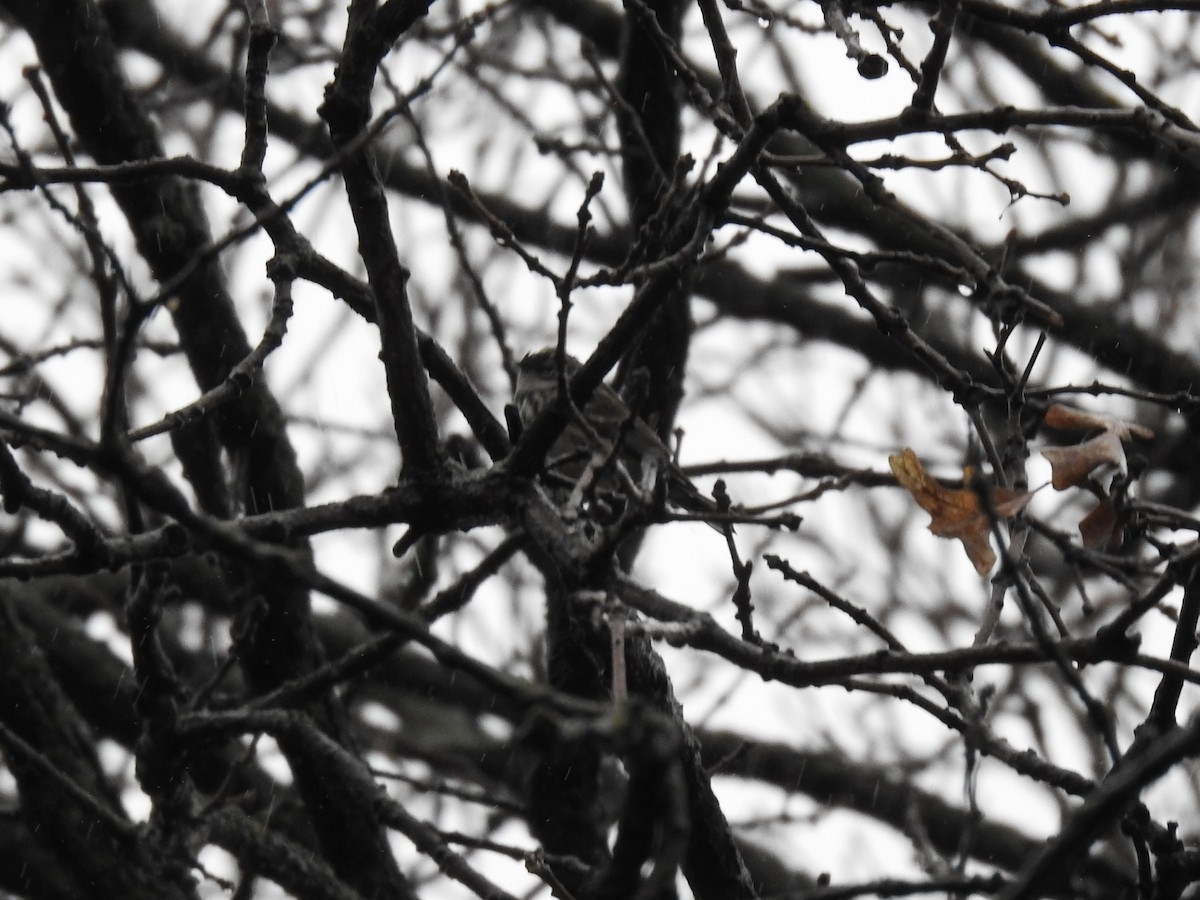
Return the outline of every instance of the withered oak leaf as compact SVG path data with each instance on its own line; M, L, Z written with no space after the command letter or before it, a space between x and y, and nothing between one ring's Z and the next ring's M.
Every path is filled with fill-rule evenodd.
M888 461L899 484L908 490L921 508L931 515L930 530L935 536L960 540L969 558L980 575L987 575L995 565L996 555L990 543L991 524L989 510L985 508L978 493L970 488L947 488L927 473L913 449L906 448L899 454L889 456ZM1032 494L1024 491L995 487L988 490L992 514L1002 520L1014 517L1027 505ZM970 481L971 469L965 469L963 481Z
M1046 411L1042 422L1048 427L1070 431L1084 431L1099 430L1101 434L1073 446L1048 448L1041 452L1052 465L1051 485L1059 492L1070 487L1082 485L1096 468L1106 464L1114 465L1121 474L1127 474L1128 467L1123 443L1135 436L1145 439L1151 439L1155 434L1148 428L1111 417L1078 410L1059 404L1053 404Z

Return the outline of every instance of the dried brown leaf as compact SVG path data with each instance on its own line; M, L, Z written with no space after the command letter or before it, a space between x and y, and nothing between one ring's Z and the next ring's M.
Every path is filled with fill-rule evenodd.
M1136 423L1130 423L1114 417L1091 413L1056 403L1051 405L1044 415L1043 422L1047 427L1072 431L1087 431L1095 429L1114 432L1121 440L1128 440L1132 435L1145 439L1154 438L1154 431Z
M1117 419L1074 409L1060 404L1054 404L1047 410L1043 422L1048 426L1064 430L1087 431L1099 429L1100 434L1080 444L1043 450L1043 454L1052 465L1052 484L1055 490L1061 490L1084 483L1093 470L1104 464L1112 464L1123 474L1127 474L1128 468L1123 442L1135 436L1150 440L1154 435L1153 431L1142 426Z
M1111 501L1105 499L1094 509L1080 521L1078 526L1084 546L1090 549L1104 550L1117 547L1121 544L1122 533L1116 510Z
M1052 469L1051 483L1055 490L1062 491L1069 487L1081 485L1095 468L1105 464L1115 465L1123 474L1127 471L1127 461L1121 440L1113 431L1105 431L1101 434L1080 444L1066 447L1048 448L1042 451L1043 455L1051 463Z
M901 454L889 456L889 463L898 482L910 492L918 504L931 515L930 530L935 535L961 541L968 556L980 575L986 575L994 567L996 556L990 544L990 522L988 512L982 506L979 495L972 489L953 489L943 486L927 473L914 451L906 447ZM1002 519L1012 518L1022 510L1032 495L1027 492L993 487L989 495L995 514Z

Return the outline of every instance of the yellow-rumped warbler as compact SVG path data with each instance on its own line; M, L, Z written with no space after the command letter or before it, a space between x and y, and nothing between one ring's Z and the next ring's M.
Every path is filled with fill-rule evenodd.
M716 503L702 494L673 461L670 450L646 422L633 414L619 394L602 382L594 391L582 410L583 422L572 415L548 453L544 469L549 475L574 484L577 495L599 476L598 491L607 494L627 494L629 477L636 482L664 480L668 504L687 511L704 515L717 513ZM514 401L522 426L528 426L558 395L558 376L555 347L530 352L519 362ZM576 359L568 355L565 359L565 374L568 381L582 366ZM623 478L617 467L623 468L628 478Z

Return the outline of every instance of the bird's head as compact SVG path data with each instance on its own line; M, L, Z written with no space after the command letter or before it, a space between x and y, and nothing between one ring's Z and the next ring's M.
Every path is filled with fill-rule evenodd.
M527 354L517 365L516 395L518 399L534 392L552 391L558 387L558 366L556 358L556 347L546 347ZM568 380L580 369L581 365L574 357L567 355L565 359L565 373Z

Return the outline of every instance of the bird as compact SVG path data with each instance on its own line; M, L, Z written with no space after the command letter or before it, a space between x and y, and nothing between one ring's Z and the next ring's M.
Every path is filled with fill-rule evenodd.
M672 459L671 451L646 421L633 413L618 392L603 382L597 386L579 415L572 414L547 455L544 470L560 483L572 484L572 500L576 506L589 491L610 496L627 494L632 485L648 490L662 482L668 504L689 512L710 516L720 513L714 500L703 495ZM528 353L518 364L514 401L522 427L527 427L556 399L559 389L557 351L553 346ZM567 382L581 369L580 361L566 354L563 369ZM709 522L718 531L721 527Z

